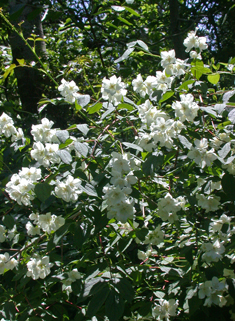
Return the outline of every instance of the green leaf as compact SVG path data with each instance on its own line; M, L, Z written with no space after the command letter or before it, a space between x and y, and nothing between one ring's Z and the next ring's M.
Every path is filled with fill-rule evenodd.
M183 146L189 149L191 149L192 145L185 136L179 135L178 136L178 137L180 141Z
M44 202L50 197L51 193L51 192L53 188L52 186L45 182L43 183L38 183L35 187L34 191L38 199L42 202Z
M167 100L174 95L174 92L173 91L169 91L165 93L159 101L159 103L161 103Z
M114 11L121 12L125 10L125 7L113 5L111 7Z
M142 147L139 146L133 143L123 142L122 144L127 147L133 149L137 150L141 152L143 152L143 151Z
M64 150L58 150L56 153L61 159L63 163L68 164L70 164L72 161L72 157L70 153L68 151Z
M190 85L194 83L196 81L194 80L188 80L184 82L183 82L179 88L177 88L181 90L182 89L188 90L188 85Z
M142 169L143 171L146 176L151 175L155 172L156 169L162 165L164 160L164 156L162 155L157 156L153 155L152 155L148 157L144 163L143 162Z
M200 308L201 304L202 306L203 300L198 298L197 296L193 296L189 301L188 299L189 309L189 313L190 317L192 315L199 310L200 310Z
M134 295L134 291L131 284L128 280L127 278L115 278L114 281L114 287L118 290L120 294L124 299L130 303L133 299Z
M14 227L15 223L14 218L10 215L4 215L2 219L4 224L8 229L12 229Z
M133 47L128 48L125 52L124 52L122 56L114 61L114 63L118 63L128 58L131 53L133 52L135 48Z
M82 109L82 106L78 104L77 100L75 100L75 109L78 111Z
M129 22L129 21L119 16L118 15L118 20L119 20L127 25L132 26L133 24Z
M97 193L93 185L87 183L85 186L85 187L81 185L79 188L85 192L87 194L91 196L93 196L98 197Z
M119 104L117 108L118 110L121 109L126 109L130 111L131 111L135 108L131 105L126 103L122 103L120 104Z
M228 278L227 277L226 282L228 285L229 286L228 291L230 295L234 298L235 296L235 280L230 278Z
M4 79L7 78L8 75L13 71L16 66L16 64L11 64L10 67L9 66L3 76Z
M215 85L216 84L219 82L220 78L220 74L216 73L214 74L208 75L207 78L210 83Z
M67 223L65 224L58 229L54 234L54 238L53 241L56 246L60 240L68 231L72 223Z
M134 10L126 6L123 7L132 14L138 17L140 17L140 14L138 13Z
M116 291L111 290L106 301L105 308L106 313L110 321L116 321L120 319L123 314L124 310L124 302L121 296L115 292Z
M2 311L4 315L6 321L8 320L12 321L16 321L15 316L16 311L14 303L12 301L10 302L5 302L2 307Z
M88 153L89 149L88 151L88 146L86 144L78 142L75 142L74 145L75 148L82 156L87 157Z
M222 149L218 151L218 155L222 158L224 159L230 151L231 149L231 143L229 142L225 144Z
M66 130L57 130L56 133L56 135L61 142L63 143L67 142L66 141L69 137L69 132Z
M104 283L104 287L102 287L98 293L92 297L92 298L89 302L87 310L87 315L92 317L92 316L96 315L96 314L104 303L110 292L108 285Z
M226 173L222 178L221 182L222 186L223 189L226 194L230 200L235 201L235 188L234 190L235 182L235 177L233 175Z
M88 114L92 114L98 112L102 107L102 103L98 103L93 106L89 108L88 109Z
M25 64L25 60L23 59L16 59L19 64L19 65L24 66Z
M87 124L78 124L80 125L76 125L76 128L80 131L85 135L87 135L87 134L89 131L90 130Z

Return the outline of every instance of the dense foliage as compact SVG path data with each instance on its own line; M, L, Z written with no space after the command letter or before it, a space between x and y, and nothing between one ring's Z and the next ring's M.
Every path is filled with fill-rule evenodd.
M234 149L235 97L234 80L235 58L220 64L209 59L207 39L199 34L197 29L188 32L183 44L187 59L178 59L174 51L162 49L159 55L152 51L142 37L134 38L135 34L120 26L120 34L127 34L125 45L115 52L106 69L105 52L109 51L104 42L98 52L87 50L87 40L78 28L71 29L72 19L63 23L55 34L47 37L47 57L39 55L35 44L44 40L34 33L27 39L1 11L2 23L19 37L35 57L31 62L21 57L12 62L12 53L8 46L2 46L1 105L0 127L1 131L0 174L1 179L0 266L1 281L0 300L2 320L36 321L41 320L89 320L93 321L140 320L235 320L235 231L234 208L235 160ZM22 106L17 93L17 84L14 72L22 68L39 70L46 91L38 106L38 113L32 114ZM109 5L107 1L98 10L104 10L104 20L108 9L120 23L128 24L126 13L139 18L144 29L143 3L140 11L135 7L139 1L127 0L124 6ZM61 42L65 42L69 50L75 45L75 53L85 53L65 64L60 53ZM72 10L89 10L85 1L82 5ZM107 36L115 33L109 29Z

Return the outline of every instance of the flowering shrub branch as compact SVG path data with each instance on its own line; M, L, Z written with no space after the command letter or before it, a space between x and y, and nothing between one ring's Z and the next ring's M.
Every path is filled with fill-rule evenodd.
M7 164L7 159L17 157L19 168L13 169L12 163L1 167L2 182L2 221L0 227L0 241L3 247L0 257L0 272L2 276L1 299L1 312L3 319L19 320L47 320L58 319L85 320L187 320L221 318L234 320L235 279L234 268L235 260L234 191L235 175L234 136L234 100L235 90L231 88L220 88L219 77L202 60L202 51L207 49L206 38L197 36L193 30L183 42L190 57L184 61L177 59L174 50L160 52L162 71L156 71L156 76L149 75L144 81L140 73L130 87L116 75L103 79L101 89L101 99L91 106L89 96L80 94L74 81L62 80L58 88L59 93L72 107L80 111L88 122L83 124L72 124L66 131L53 127L54 122L44 117L36 124L32 125L30 137L25 137L25 128L17 128L17 119L5 112L0 117L2 162ZM3 150L10 145L8 155ZM228 73L234 77L233 70Z

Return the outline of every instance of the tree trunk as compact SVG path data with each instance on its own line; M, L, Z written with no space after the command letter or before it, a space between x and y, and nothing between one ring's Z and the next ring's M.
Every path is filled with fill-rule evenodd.
M178 0L169 0L170 18L170 34L171 34L174 47L176 53L176 57L182 59L186 59L185 46L184 48L183 41L183 37L180 30L179 15L179 5Z
M37 113L37 103L41 98L43 90L42 86L43 82L42 76L38 70L33 68L25 67L15 68L15 74L17 79L18 89L19 94L22 105L22 109L29 112ZM43 31L40 14L36 15L34 19L30 20L31 19L27 20L27 15L34 11L36 7L32 4L33 0L25 0L21 1L17 0L9 0L9 6L10 12L14 12L18 9L20 4L24 4L23 10L19 17L14 21L11 22L19 29L19 24L25 38L26 40L33 33L43 38ZM9 36L11 48L12 49L13 61L14 63L18 64L16 59L23 59L28 62L35 61L35 57L28 47L26 46L24 42L15 32L11 31ZM46 55L46 47L44 41L38 41L36 48L37 54L40 56Z

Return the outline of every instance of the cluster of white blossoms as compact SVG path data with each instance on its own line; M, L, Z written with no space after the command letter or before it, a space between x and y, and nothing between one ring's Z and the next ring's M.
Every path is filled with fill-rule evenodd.
M198 103L194 102L194 96L191 94L181 94L180 97L180 101L173 102L172 107L175 111L175 117L178 117L181 122L184 122L185 120L193 122L195 117L197 116L197 113L199 109Z
M74 103L76 99L80 97L80 95L78 92L79 88L76 85L74 81L69 82L64 79L61 80L61 84L58 88L61 94L65 99L67 101L70 103Z
M59 180L56 181L55 194L58 198L62 198L64 201L69 202L73 202L77 201L78 197L78 195L82 193L82 191L80 188L81 184L81 180L70 175L68 175L63 181Z
M63 285L62 286L62 290L64 290L68 293L72 293L72 291L71 284L76 281L76 280L81 279L81 274L79 273L77 269L73 269L72 271L68 272L67 271L68 278L67 278L62 281Z
M210 228L210 229L211 234L217 233L222 236L223 236L224 232L223 234L222 231L221 231L224 224L227 224L228 226L227 230L226 235L228 235L230 231L230 227L231 217L229 217L225 214L222 214L219 219L211 219Z
M152 94L153 94L155 90L161 90L164 94L169 88L170 90L173 79L172 77L167 77L164 72L158 71L156 73L156 77L154 76L148 76L144 82L141 74L138 74L136 80L135 78L132 82L133 90L138 93L140 94L140 96L144 98L147 94L148 95L152 98Z
M152 314L155 320L162 321L169 321L171 316L176 316L177 314L178 301L177 301L174 299L170 299L169 301L164 299L159 299L159 304L154 307L152 311Z
M23 167L19 172L19 174L13 174L10 181L6 184L6 191L9 195L11 199L15 200L19 205L23 205L27 206L31 205L31 200L33 200L35 195L34 192L35 184L40 178L41 180L41 169L39 169L35 167L31 167L29 168Z
M121 154L113 151L112 155L112 159L109 164L112 168L111 173L112 177L110 181L112 185L108 184L103 189L104 194L103 199L103 206L107 206L107 214L108 218L115 218L119 221L125 223L129 218L132 219L135 212L134 203L133 199L130 195L132 191L131 185L135 184L137 182L137 178L132 174L131 168L133 168L133 162L136 167L134 160L130 158L130 154Z
M13 122L12 118L5 113L3 112L1 116L0 117L0 134L2 134L6 137L8 138L11 137L11 139L13 142L24 138L24 134L22 129L20 128L16 129Z
M197 194L196 197L198 201L198 206L206 210L206 213L211 211L215 211L219 209L220 202L220 198L219 196L211 195Z
M60 158L56 153L59 149L59 141L56 135L56 129L52 129L51 126L52 127L54 123L53 121L49 121L46 117L41 120L41 124L36 125L32 125L32 127L31 134L32 134L35 141L33 145L33 147L30 153L32 158L36 160L39 164L45 166L43 167L48 167L52 164L58 163L60 162Z
M144 243L145 244L157 245L161 244L164 240L164 233L161 229L161 225L159 225L153 230L149 230L149 231L145 238Z
M199 165L202 169L203 168L206 166L210 166L213 162L213 161L217 159L217 155L214 153L214 149L208 150L208 140L205 138L200 139L202 140L195 139L194 143L196 147L192 147L187 155L187 157L195 161L195 163Z
M39 255L35 255L34 257L30 258L30 260L27 264L27 268L28 270L26 275L29 277L32 277L32 279L36 280L40 278L40 279L44 279L46 276L50 274L50 269L53 265L53 264L49 262L49 257L47 256L43 256L43 257Z
M12 241L13 239L13 244L16 244L18 242L19 234L17 234L17 228L15 224L12 229L7 230L7 229L4 225L0 225L0 243L7 241Z
M147 262L151 256L156 255L157 255L157 251L150 246L152 245L149 245L146 250L145 252L138 249L138 254L137 252L138 259L142 261L143 262Z
M34 213L30 214L29 219L33 221L33 225L31 222L27 222L26 227L28 235L36 235L41 233L40 228L44 232L48 233L49 234L54 231L58 230L59 228L65 224L65 219L61 216L57 216L48 212L49 213L39 215Z
M59 144L55 144L47 143L45 145L40 142L36 142L33 144L33 148L30 153L32 158L38 162L39 164L44 166L45 167L49 167L49 166L60 162L61 159L60 158L58 154L55 153L59 150Z
M126 97L127 90L124 88L126 88L126 84L121 81L121 77L117 78L115 75L108 79L104 78L102 81L102 85L101 89L102 97L104 100L107 100L115 106L117 106L122 100L125 95Z
M201 246L201 250L204 252L201 259L208 263L213 262L218 262L223 256L221 255L225 252L225 248L223 244L218 239L213 242L215 243L207 242L202 244Z
M228 287L224 279L220 282L217 277L214 276L212 279L199 284L198 296L201 300L202 299L206 298L204 303L204 307L205 306L211 307L212 304L217 305L222 308L227 302L226 298L224 297L224 293L227 292Z
M10 260L9 253L5 252L7 253L1 254L0 255L0 274L3 274L5 270L12 270L18 265L18 261L16 259L12 258Z
M164 69L163 72L164 76L166 74L172 76L178 77L184 74L185 74L185 69L184 71L186 65L184 61L175 57L175 50L172 50L168 51L162 51L161 54L161 65Z
M52 129L51 127L53 126L54 122L47 119L48 118L44 118L41 120L41 124L33 125L32 126L31 133L33 137L34 141L38 142L47 143L57 143L59 142L57 137L56 134L56 129Z
M172 197L170 193L167 193L165 197L158 200L158 212L157 212L163 221L170 221L168 222L173 223L178 220L179 220L178 216L176 213L182 209L184 210L185 208L186 200L181 196L177 197L176 199Z
M194 48L199 50L199 53L208 48L208 46L206 43L206 37L198 37L196 34L197 29L196 31L190 31L187 36L183 43L186 48L185 52L189 52ZM194 57L194 55L198 54L198 53L194 51L192 55L192 58L198 58L198 56Z
M139 135L140 136L136 137L138 145L148 151L152 151L152 149L156 147L159 142L160 146L164 146L168 148L172 147L174 143L172 138L177 138L178 135L185 126L183 124L180 120L175 121L169 117L166 113L158 109L147 99L144 104L138 106L139 116L143 123L142 128L143 130L150 129L150 133L143 131L139 131Z

